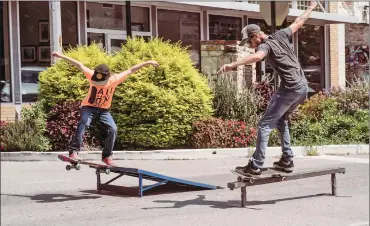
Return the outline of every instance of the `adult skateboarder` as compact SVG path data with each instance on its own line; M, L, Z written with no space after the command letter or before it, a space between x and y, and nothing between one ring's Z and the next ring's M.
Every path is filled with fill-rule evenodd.
M257 51L253 54L245 57L233 63L223 65L218 72L227 72L238 66L254 63L265 59L279 76L281 81L280 87L272 98L267 108L265 113L259 122L258 127L256 150L246 166L240 167L236 167L237 170L249 175L260 175L265 159L265 152L268 144L270 132L276 127L280 135L282 150L282 155L279 160L273 163L273 167L290 172L294 171L293 154L290 144L290 137L287 119L289 114L300 104L307 98L308 86L303 70L294 51L293 46L290 41L293 35L306 21L311 13L317 5L317 1L311 1L307 10L292 23L289 27L282 29L271 35L268 35L261 31L260 27L254 24L250 24L242 29L242 40L240 45L248 44L252 48Z

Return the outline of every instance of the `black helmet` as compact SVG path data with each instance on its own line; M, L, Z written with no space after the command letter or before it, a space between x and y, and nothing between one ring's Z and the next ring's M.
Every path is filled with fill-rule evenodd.
M100 64L96 66L92 78L93 81L100 82L106 80L109 75L110 75L110 71L108 65L104 64Z

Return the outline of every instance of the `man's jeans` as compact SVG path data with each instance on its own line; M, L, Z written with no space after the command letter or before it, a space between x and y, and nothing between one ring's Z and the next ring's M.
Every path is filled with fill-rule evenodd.
M290 137L288 125L288 121L287 121L289 114L291 114L298 105L304 102L307 97L308 86L304 85L303 87L298 90L293 91L289 91L281 89L273 96L268 106L264 115L260 121L258 126L258 130L257 139L256 149L251 159L253 166L259 168L263 167L265 156L270 134L275 127L276 127L279 133L282 149L282 158L286 161L290 161L293 157L293 153L290 144Z
M70 153L74 151L79 152L82 145L84 133L85 133L85 128L89 126L92 120L93 116L97 116L99 118L100 122L104 124L107 129L107 135L105 141L105 145L103 150L102 157L103 158L110 156L112 153L115 141L117 134L117 128L113 118L110 113L107 109L97 108L95 107L83 106L80 111L81 113L80 120L78 124L77 130L74 137L72 141L72 147Z

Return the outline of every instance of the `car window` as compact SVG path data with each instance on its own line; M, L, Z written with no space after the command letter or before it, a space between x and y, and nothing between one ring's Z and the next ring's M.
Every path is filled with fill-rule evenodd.
M21 75L22 83L38 83L39 79L38 78L40 72L38 71L28 71L22 70Z

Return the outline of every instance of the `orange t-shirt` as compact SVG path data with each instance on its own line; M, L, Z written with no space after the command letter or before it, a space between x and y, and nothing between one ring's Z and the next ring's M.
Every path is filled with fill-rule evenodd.
M96 82L91 80L92 77L94 72L93 70L88 70L90 71L85 71L83 72L86 77L88 80L90 85L89 90L87 95L83 100L81 104L81 106L89 106L101 108L106 109L110 108L112 100L113 95L116 87L121 81L122 80L118 78L118 76L114 74L110 76L108 80L100 82Z

